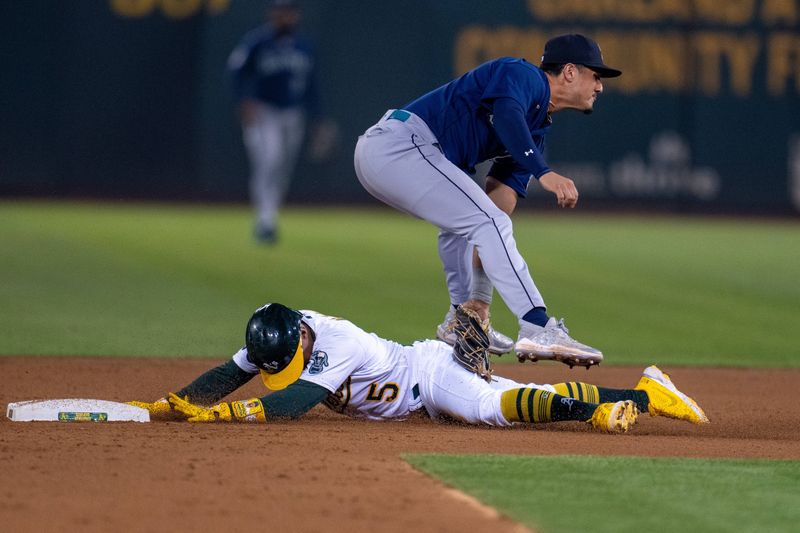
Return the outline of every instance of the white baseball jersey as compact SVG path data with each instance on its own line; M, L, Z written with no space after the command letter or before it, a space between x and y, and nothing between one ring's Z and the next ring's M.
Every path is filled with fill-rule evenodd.
M551 385L522 384L500 377L494 377L490 383L459 366L452 356L452 347L440 341L430 340L416 342L410 346L404 346L364 331L349 321L302 309L303 322L313 330L315 337L312 356L299 379L314 383L331 392L325 402L329 408L348 415L376 420L404 418L411 412L424 407L433 419L442 414L473 424L482 423L500 426L511 425L502 415L500 398L503 391L521 387L542 388L556 392ZM232 357L243 371L256 374L260 370L247 360L247 348L243 348Z
M331 392L325 403L330 408L350 415L373 419L402 418L422 406L418 390L415 399L407 357L408 348L366 332L349 321L307 310L301 310L303 322L313 330L315 337L312 356L299 379L317 384ZM233 356L236 363L242 370L257 374L258 368L246 359L246 347Z

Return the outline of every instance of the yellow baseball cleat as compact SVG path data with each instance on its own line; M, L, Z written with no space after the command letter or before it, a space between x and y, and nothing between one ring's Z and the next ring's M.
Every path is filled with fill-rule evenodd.
M688 421L696 424L709 423L708 419L704 412L695 401L678 390L667 375L655 366L647 367L635 389L645 391L649 399L649 414L653 416L663 416Z
M607 432L616 433L622 433L627 432L630 427L634 425L637 419L639 412L634 402L628 400L612 403L603 403L598 406L589 422L596 429Z

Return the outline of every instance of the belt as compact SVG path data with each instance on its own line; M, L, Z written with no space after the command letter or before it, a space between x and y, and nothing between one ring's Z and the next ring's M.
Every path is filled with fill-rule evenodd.
M411 114L410 112L400 109L396 109L389 115L388 119L394 119L403 122L407 121L410 118Z

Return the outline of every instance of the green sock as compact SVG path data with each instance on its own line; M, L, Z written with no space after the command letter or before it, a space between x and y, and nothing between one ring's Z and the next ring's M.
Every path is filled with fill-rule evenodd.
M643 413L648 412L649 403L649 399L645 391L629 389L614 389L598 387L597 388L599 395L600 403L621 401L628 400L632 400L636 405L639 411Z
M557 393L563 396L594 404L607 403L615 403L619 401L629 400L633 400L640 412L647 412L649 404L649 399L645 391L629 389L617 389L605 388L581 382L568 382L553 385Z

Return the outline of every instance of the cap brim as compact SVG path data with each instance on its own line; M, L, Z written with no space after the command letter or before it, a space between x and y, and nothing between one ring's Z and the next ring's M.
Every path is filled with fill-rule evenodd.
M267 388L275 391L284 389L298 379L305 367L304 354L303 355L302 343L298 340L298 346L292 359L287 367L277 373L271 374L260 369L260 374L262 381Z
M609 67L605 65L584 65L592 70L598 74L602 78L608 78L619 77L622 73L622 71Z

